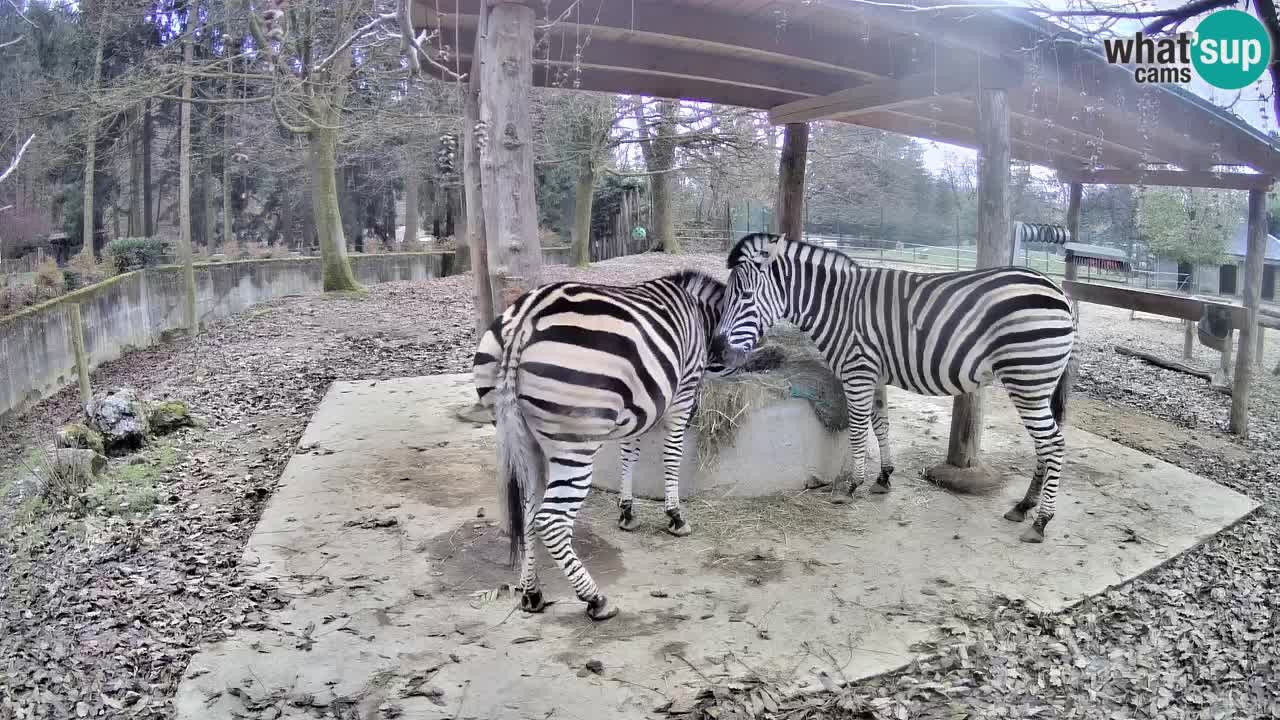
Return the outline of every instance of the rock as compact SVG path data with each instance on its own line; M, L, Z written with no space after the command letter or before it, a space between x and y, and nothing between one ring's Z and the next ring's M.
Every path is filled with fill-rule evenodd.
M57 432L56 447L63 448L92 450L100 454L105 453L103 438L101 434L82 423L73 423L65 426Z
M186 403L174 400L169 400L152 405L149 414L149 421L152 433L157 436L167 434L183 427L190 427L195 425L194 420Z
M96 478L107 468L108 459L93 449L58 448L51 454L49 460L55 474L62 478L79 478L87 481Z
M115 390L102 397L95 397L86 407L90 427L101 434L106 454L110 456L125 454L130 451L140 449L145 443L150 428L146 409L133 390L125 388Z

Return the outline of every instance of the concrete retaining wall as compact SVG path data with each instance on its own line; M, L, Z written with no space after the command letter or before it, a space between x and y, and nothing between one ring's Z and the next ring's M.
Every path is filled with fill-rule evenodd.
M183 327L181 269L175 265L124 274L0 320L0 420L21 411L76 380L74 357L69 336L69 305L80 303L84 323L86 348L92 368L119 358L131 349L146 347L159 342L166 333ZM318 258L286 258L198 264L195 271L201 323L231 316L259 303L285 296L321 292L321 265ZM357 280L366 285L399 280L424 280L454 273L454 254L448 253L404 253L350 256Z

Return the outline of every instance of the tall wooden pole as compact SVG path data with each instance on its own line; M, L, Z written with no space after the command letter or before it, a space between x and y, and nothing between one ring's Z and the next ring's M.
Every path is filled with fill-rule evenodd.
M977 269L1007 265L1011 254L1009 187L1011 157L1009 123L1009 107L1007 91L1002 88L982 87L979 92L976 129L979 149L978 168ZM956 468L973 468L979 466L983 416L980 394L967 394L954 398L947 464Z
M86 407L92 400L92 393L90 381L89 363L84 340L84 329L81 308L78 303L71 303L68 307L68 315L69 331L76 365L82 408Z
M486 25L485 6L480 6L475 48L469 72L468 85L464 93L463 171L466 237L470 252L470 260L474 283L477 331L476 338L477 342L494 320L495 312L486 237L484 207L481 180L480 153L476 128L479 118L479 103L481 58L480 50ZM417 196L405 200L417 204Z
M1069 242L1079 242L1079 231L1083 185L1077 182L1069 183L1069 200L1066 218L1066 224L1070 237ZM1077 277L1077 268L1074 262L1068 262L1065 266L1064 271L1065 279L1074 281ZM1079 308L1079 300L1072 299L1072 312L1078 316ZM1067 255L1064 251L1064 261Z
M481 181L490 278L495 313L499 313L521 293L541 283L542 255L537 230L537 212L534 194L534 153L531 118L532 70L535 12L532 6L501 0L489 8L485 30L479 37L480 86L478 108L479 121L487 134L487 141L479 146Z
M1243 301L1246 317L1243 327L1239 328L1239 345L1237 353L1229 428L1232 433L1242 437L1248 437L1248 407L1251 381L1254 367L1255 337L1263 331L1257 324L1261 297L1261 288L1267 236L1266 215L1266 190L1256 189L1249 192L1248 215L1248 238L1243 289Z
M792 239L803 240L805 174L809 134L809 127L807 123L786 123L779 169L779 183L777 199L777 224L780 233Z

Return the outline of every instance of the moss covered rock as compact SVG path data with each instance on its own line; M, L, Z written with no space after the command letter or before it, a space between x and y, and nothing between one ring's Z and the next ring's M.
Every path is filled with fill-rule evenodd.
M101 434L82 423L74 423L64 426L57 434L56 447L61 448L92 450L100 454L104 453L104 442Z
M150 405L149 422L152 433L158 436L170 433L182 427L190 427L196 424L188 406L183 401L169 400Z

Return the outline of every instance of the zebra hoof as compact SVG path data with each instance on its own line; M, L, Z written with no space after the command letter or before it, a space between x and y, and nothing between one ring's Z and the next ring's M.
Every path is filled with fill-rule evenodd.
M890 487L887 483L883 484L876 482L870 487L868 492L871 494L879 494L881 495L890 493Z
M588 602L586 613L590 619L597 622L607 620L615 616L618 612L617 607L610 604L605 596L601 596Z
M1044 542L1044 532L1034 524L1024 529L1020 537L1021 542L1038 544Z
M1016 507L1014 507L1003 515L1004 519L1017 523L1025 521L1026 511Z
M535 614L543 612L547 605L543 597L541 590L526 591L521 597L521 610L527 613Z
M625 514L619 517L618 526L621 530L629 532L637 529L640 525L639 520L632 515L629 516Z
M679 537L684 537L691 534L691 525L686 521L681 518L673 518L666 529L671 535Z
M841 505L848 504L852 501L852 497L851 493L836 492L831 495L830 502L835 505Z

